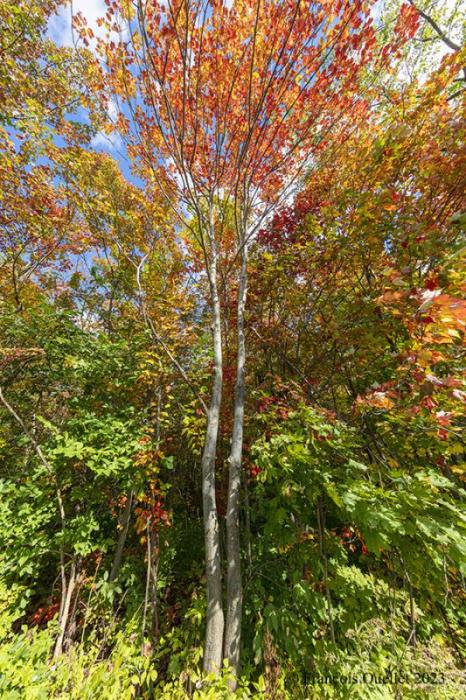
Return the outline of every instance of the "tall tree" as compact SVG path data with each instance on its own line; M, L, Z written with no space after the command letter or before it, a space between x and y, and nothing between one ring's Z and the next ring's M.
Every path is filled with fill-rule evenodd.
M120 105L118 123L127 134L139 171L148 181L161 186L176 213L200 245L209 286L214 361L212 387L203 457L203 483L208 611L204 666L206 672L219 670L223 653L236 672L239 660L242 595L238 522L244 417L245 361L244 313L246 304L248 247L259 228L281 202L291 196L299 180L331 130L343 130L367 106L363 95L355 91L358 69L370 58L375 42L369 2L293 2L287 3L242 1L231 4L183 0L179 2L111 3L103 23L110 32L120 31L120 40L98 41L99 56L105 61L107 88ZM219 267L225 243L223 233L228 207L233 212L235 236L233 261L224 276L237 276L237 359L227 521L227 616L224 634L218 516L215 499L215 464L222 392L222 313L219 294ZM78 16L76 23L84 39L89 33L84 19ZM168 170L169 180L159 178L160 169Z

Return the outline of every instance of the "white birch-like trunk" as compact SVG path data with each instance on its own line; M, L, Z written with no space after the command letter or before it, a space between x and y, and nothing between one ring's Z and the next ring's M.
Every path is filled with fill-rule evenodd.
M241 472L243 444L244 408L245 398L245 372L246 352L244 326L244 315L247 292L247 247L243 244L237 303L237 370L234 403L234 418L231 449L229 461L229 483L227 513L226 517L227 537L227 560L228 564L227 585L227 613L224 646L224 657L228 662L236 678L238 673L241 637L242 607L243 594L241 573L239 516L240 504ZM235 680L231 687L237 686Z
M202 471L202 491L207 590L207 625L204 652L203 667L205 673L217 673L221 670L224 623L219 527L215 489L215 464L220 414L223 378L222 373L222 355L221 312L217 284L217 256L213 228L210 230L210 253L209 276L212 309L214 362L212 394L207 416L207 424L205 442L201 461Z

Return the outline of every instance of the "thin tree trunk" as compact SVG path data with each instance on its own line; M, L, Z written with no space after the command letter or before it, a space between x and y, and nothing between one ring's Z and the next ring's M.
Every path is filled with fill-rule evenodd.
M150 568L151 578L150 592L151 602L151 632L154 639L158 638L159 634L158 596L157 589L159 561L159 534L151 528L149 534L150 538L151 558L151 564ZM156 432L156 445L158 450L160 446L161 432L161 424L162 390L160 384L157 390Z
M242 475L243 479L244 493L244 502L245 524L245 545L247 562L249 571L251 570L252 564L252 557L251 534L250 511L249 489L248 480L248 476L243 471Z
M333 617L333 609L329 585L328 582L328 560L324 542L325 532L325 522L323 502L322 496L320 496L317 507L317 515L319 535L319 542L320 554L323 565L323 574L327 605L328 619L331 639L333 644L335 644L335 635Z
M404 576L408 584L410 607L409 619L410 625L410 632L407 643L412 646L416 646L416 617L415 610L414 595L412 583L403 558L400 552L397 552L402 565L404 572Z
M117 546L115 553L109 578L109 583L115 580L118 574L127 537L131 514L133 498L133 493L131 490L127 497L127 501L124 510L119 519L119 525L121 526Z
M240 649L243 593L242 586L240 548L240 533L239 520L244 417L245 389L245 371L246 353L244 327L244 315L247 292L247 248L244 244L242 255L237 304L237 369L234 404L234 418L231 449L229 461L229 479L228 502L226 519L227 535L227 560L228 564L227 585L227 614L224 647L224 654L236 678L238 672ZM236 687L236 680L231 683L232 688Z
M76 623L77 609L82 581L81 573L76 577L75 592L73 603L69 615L69 621L65 633L63 647L66 652L69 648L76 634L77 621ZM78 569L80 566L78 563Z
M59 623L60 631L55 645L53 657L56 658L62 653L64 636L66 629L71 601L76 579L75 560L72 560L70 576L67 583L65 568L65 554L62 545L60 545L60 568L62 588L62 592L59 615ZM32 431L28 428L23 420L6 399L0 385L0 400L1 402L20 426L27 437L41 462L55 483L57 503L61 523L62 535L65 533L65 512L63 500L57 477L51 465L46 458L41 448L34 435L34 428Z
M221 670L224 621L222 598L222 584L219 527L215 489L215 463L222 391L222 355L221 312L217 284L217 255L213 229L211 225L210 234L210 254L209 277L213 322L214 373L211 399L207 415L206 437L201 461L202 475L203 516L205 547L207 591L207 623L203 663L204 673L217 673Z
M61 620L65 603L67 588L67 584L65 564L65 560L64 551L62 546L60 543L60 568L61 586L61 590L60 605L58 619Z
M150 587L151 609L151 632L152 638L157 639L159 635L158 595L157 590L159 559L159 535L151 530L149 534L150 539L151 557L150 566L151 582Z
M409 594L410 600L410 623L411 629L409 638L409 642L412 646L416 646L416 621L415 610L413 588L410 579L408 575Z
M63 650L63 643L67 626L71 603L76 581L76 568L74 558L71 563L71 568L66 590L66 594L64 603L59 621L59 633L55 645L53 657L56 658L62 654Z
M151 557L152 553L150 531L152 523L150 516L146 524L146 535L147 557L146 583L143 610L143 617L141 635L141 653L144 654L145 644L145 636L147 613L149 602L150 590L151 568Z

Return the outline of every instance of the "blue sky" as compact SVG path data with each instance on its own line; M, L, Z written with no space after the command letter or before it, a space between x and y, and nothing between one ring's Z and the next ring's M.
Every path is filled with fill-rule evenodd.
M49 22L48 35L57 45L71 47L73 46L73 36L71 24L71 15L81 12L87 20L88 24L92 29L96 36L103 36L104 32L97 24L97 19L104 16L106 11L106 7L103 0L74 0L71 4L61 8L59 13L53 16ZM100 131L94 138L91 145L97 150L103 150L110 153L119 160L124 159L124 145L119 135L114 133L109 136ZM115 118L117 114L117 107L114 103L110 103L109 108L109 114L111 118Z

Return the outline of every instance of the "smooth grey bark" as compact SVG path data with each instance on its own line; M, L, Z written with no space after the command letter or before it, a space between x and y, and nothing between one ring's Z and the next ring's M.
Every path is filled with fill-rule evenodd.
M128 495L126 504L124 510L119 519L119 525L121 526L117 546L115 553L109 578L109 582L114 581L117 577L122 559L123 552L127 537L131 514L133 498L132 490Z
M215 464L222 392L222 352L221 313L217 282L217 254L213 228L212 226L209 233L210 249L209 278L212 313L212 327L214 358L213 384L210 403L207 414L207 422L205 442L201 460L202 474L202 491L207 591L207 623L204 652L203 667L205 673L217 673L221 670L224 624L224 617L222 599L222 581L219 527L215 489Z
M159 538L157 533L151 530L149 534L149 546L151 550L150 563L150 577L151 581L150 586L151 612L151 635L155 640L159 635L159 623L158 600L157 584L158 582L159 558Z
M56 658L62 654L63 650L63 644L66 631L72 598L76 582L76 568L74 558L71 563L71 569L68 581L65 599L64 602L59 620L59 631L54 650L53 657Z
M227 538L227 613L224 646L224 658L227 659L236 678L238 671L240 651L243 591L242 586L240 546L240 528L239 521L244 418L246 349L244 327L244 315L247 292L247 247L243 243L239 281L237 305L237 368L234 403L234 417L231 448L229 463L229 478L228 501L226 518ZM236 681L232 681L231 688L236 687Z

